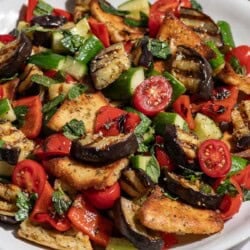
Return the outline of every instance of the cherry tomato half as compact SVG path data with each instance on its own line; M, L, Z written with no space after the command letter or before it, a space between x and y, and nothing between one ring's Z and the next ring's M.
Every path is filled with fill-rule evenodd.
M202 143L199 148L198 153L198 158L200 166L203 172L207 175L211 177L216 178L222 177L229 172L229 171L231 167L231 157L230 152L228 147L223 141L214 139L210 139L203 142Z
M136 87L133 97L133 103L135 108L139 111L146 115L150 116L154 116L155 115L159 112L164 110L166 106L170 103L172 94L172 87L166 78L165 78L161 76L152 76L144 81Z
M245 45L241 45L241 46L236 47L231 50L226 56L226 60L229 61L230 61L231 57L234 56L237 58L241 66L243 66L245 68L246 72L247 75L250 76L250 46Z
M120 186L118 182L115 183L115 184L110 187L105 188L107 189L102 190L98 190L90 189L85 192L84 195L89 202L96 208L101 209L107 209L112 207L117 199L120 197Z
M15 167L12 176L12 182L21 188L29 192L30 193L34 192L38 194L39 195L41 194L44 188L46 180L46 174L42 166L38 163L32 160L28 159L27 159L18 163Z
M238 194L235 194L237 195L233 197L227 194L225 195L224 196L221 203L219 208L221 212L221 216L223 220L227 220L231 218L234 214L238 213L239 210L243 201L243 195L240 187L238 183L231 178L230 180L231 184L233 184L238 192Z

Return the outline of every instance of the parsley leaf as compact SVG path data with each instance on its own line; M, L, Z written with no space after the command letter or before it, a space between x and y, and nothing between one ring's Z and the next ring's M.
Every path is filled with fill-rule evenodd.
M68 95L68 99L71 100L76 98L82 94L87 90L87 86L82 84L77 84L79 85L75 85L69 90Z
M16 126L19 128L23 126L24 124L25 119L26 115L27 114L29 109L28 108L27 106L21 105L22 106L18 106L13 109L17 119L15 122Z
M83 121L79 121L75 119L72 119L72 120L64 125L62 129L63 130L63 134L68 138L72 140L80 138L85 132L85 127Z
M223 195L227 194L233 197L237 195L238 193L238 192L234 185L232 183L231 185L230 179L227 179L221 183L217 189L218 190L216 190L218 194Z
M35 193L30 194L30 195L24 192L19 192L17 196L16 205L19 209L15 215L15 219L18 221L22 221L29 217L29 213L32 209L37 198L37 194Z
M43 75L35 74L33 76L32 74L31 81L36 83L45 87L49 87L54 84L57 83L56 81L49 77Z
M60 187L59 189L53 192L52 198L52 202L55 210L58 215L63 215L69 208L72 203L72 201L70 199L64 192Z
M78 35L73 35L70 33L66 33L65 32L64 37L61 41L62 45L66 48L71 52L73 53L79 50L79 49L83 44L85 39L82 36Z

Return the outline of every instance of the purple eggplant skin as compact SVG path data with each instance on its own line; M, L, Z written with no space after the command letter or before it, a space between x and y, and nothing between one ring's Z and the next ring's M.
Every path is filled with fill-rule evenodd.
M67 20L66 18L62 16L44 15L43 16L39 16L35 17L31 20L31 26L38 25L39 25L45 28L57 28L63 25L67 22Z
M0 51L0 78L6 78L11 77L17 73L23 65L28 57L30 56L32 50L32 46L31 42L27 36L23 33L21 33L14 41L8 44L2 49Z
M82 145L81 140L76 140L72 142L71 150L70 151L70 155L77 160L90 163L97 164L103 164L110 163L133 154L137 151L138 147L138 142L136 137L135 134L131 133L132 134L127 135L125 139L111 143L110 144L106 143L104 148L96 148L98 147L92 145L91 143L86 145ZM108 140L108 136L103 138ZM103 144L103 142L99 143Z
M237 140L236 145L237 149L241 150L246 149L248 149L250 146L250 135L246 135L248 136L243 136L243 137Z
M51 32L34 31L33 36L32 44L36 46L41 46L46 48L50 48L51 46L52 39L52 35Z
M16 148L6 148L2 147L4 148L0 148L0 160L5 161L9 164L12 165L16 165L18 161L19 156L21 151L20 148L14 147Z
M16 222L15 217L3 215L0 215L0 222L4 224L11 225L15 225L21 223L17 221Z
M203 208L215 210L218 209L222 199L222 196L218 195L215 193L208 194L198 190L195 190L190 186L195 185L186 180L184 181L190 183L191 184L187 186L183 185L182 181L179 181L178 178L184 178L169 172L168 173L167 169L163 169L162 178L160 186L162 186L165 190L170 192L171 193L178 196L181 200L188 204L199 208Z
M135 214L136 212L132 204L133 202L123 197L121 197L116 203L113 210L114 214L114 222L116 227L124 237L134 244L134 246L140 250L161 250L164 243L162 239L157 235L153 232L150 232L150 230L145 228L143 225L139 224L140 222L136 220L132 220L135 221L131 223L132 218L135 218ZM136 225L133 224L136 223Z

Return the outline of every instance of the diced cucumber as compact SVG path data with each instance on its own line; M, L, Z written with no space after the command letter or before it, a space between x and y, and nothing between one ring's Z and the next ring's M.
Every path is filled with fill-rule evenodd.
M144 134L143 135L143 143L147 145L151 143L153 140L154 142L155 137L154 136L154 132L155 132L153 128L151 127L149 127L148 131Z
M9 100L6 98L0 100L0 119L11 121L11 122L16 120L16 116L14 111Z
M52 33L52 42L51 47L53 52L58 53L66 53L67 51L67 49L62 45L61 40L64 38L63 33L59 31L56 31Z
M164 75L169 81L172 86L173 92L172 96L172 100L171 100L172 102L176 100L179 96L186 92L186 87L177 79L171 74L170 73L166 71L165 73L164 71Z
M72 57L71 56L67 56L62 65L60 66L59 70L61 70L71 75L76 79L79 80L86 74L87 74L88 68L87 70L87 65L76 60Z
M160 112L155 116L153 120L153 124L155 129L155 133L159 135L164 135L166 125L168 124L172 124L180 127L181 129L188 130L188 126L186 122L181 116L176 113L170 112Z
M106 250L137 250L136 246L135 248L134 246L131 242L124 238L114 238L112 237L109 242L105 249Z
M86 37L88 34L90 30L90 28L88 22L86 18L81 19L71 30L70 30L72 34L79 35L83 37Z
M106 88L105 88L103 92L105 96L111 99L116 100L129 100L132 96L136 87L142 82L145 80L144 71L143 67L132 67L123 73L121 75L117 80Z
M205 115L200 113L197 113L194 120L195 124L195 127L194 131L200 140L213 139L219 139L222 137L222 133L220 129L214 121Z
M121 10L129 11L130 13L126 16L137 20L141 19L140 18L140 12L142 12L146 14L148 17L149 13L149 9L150 9L149 5L149 1L147 0L129 0L118 6L118 9Z
M10 177L12 174L14 166L11 165L4 161L0 161L0 176L6 177Z
M134 168L138 168L144 170L146 172L147 165L151 159L152 158L151 156L141 155L134 155L136 156L132 156L130 159L131 164Z

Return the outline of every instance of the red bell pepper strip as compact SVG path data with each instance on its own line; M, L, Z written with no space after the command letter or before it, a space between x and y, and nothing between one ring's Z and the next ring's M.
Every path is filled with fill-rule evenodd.
M30 220L33 222L44 223L48 224L57 230L61 232L67 231L71 228L71 224L67 217L63 217L58 219L53 216L52 218L51 214L52 206L52 201L53 189L50 184L46 181L44 188L42 192L36 202L32 212L30 216Z
M162 233L162 238L164 242L164 245L162 249L160 250L167 250L177 244L178 242L176 235L177 234L171 233L164 233L163 235Z
M127 113L124 126L124 132L127 133L132 132L135 128L140 122L141 120L138 114L130 112L128 113Z
M75 200L68 212L68 217L71 222L76 229L80 231L89 236L90 239L97 244L101 246L106 247L109 241L112 230L113 225L111 221L104 217L99 214L97 210L84 200L83 195L78 195Z
M26 12L26 16L25 18L26 22L30 22L32 20L33 16L33 12L35 8L38 3L38 0L28 0L28 4Z
M0 42L4 44L6 44L10 42L15 40L17 38L15 36L8 34L4 34L6 35L0 35Z
M238 183L241 187L245 189L250 190L250 165L247 166L242 170L237 173L231 177L232 179Z
M41 130L42 124L42 104L39 96L30 96L32 97L28 97L17 100L13 102L13 106L15 107L20 106L25 106L29 109L25 117L24 123L22 127L19 129L28 137L26 138L32 139L36 138L39 134Z
M1 85L0 87L0 98L1 100L4 96L4 89Z
M187 123L190 129L194 129L195 125L194 120L192 114L190 99L191 98L187 95L182 95L178 97L173 104L173 108L175 112L179 114Z
M39 144L41 145L34 150L34 155L38 157L39 159L44 160L45 160L51 157L61 156L65 156L69 155L70 150L72 142L68 138L63 135L58 133L59 134L53 134L48 137L41 143Z
M91 32L98 38L99 38L105 47L109 47L110 46L110 42L109 33L106 25L105 24L98 21L92 17L89 17L88 20L89 26L90 24Z
M71 13L65 10L57 8L54 8L52 14L56 16L61 16L65 17L68 21L72 21L73 19L73 17Z

